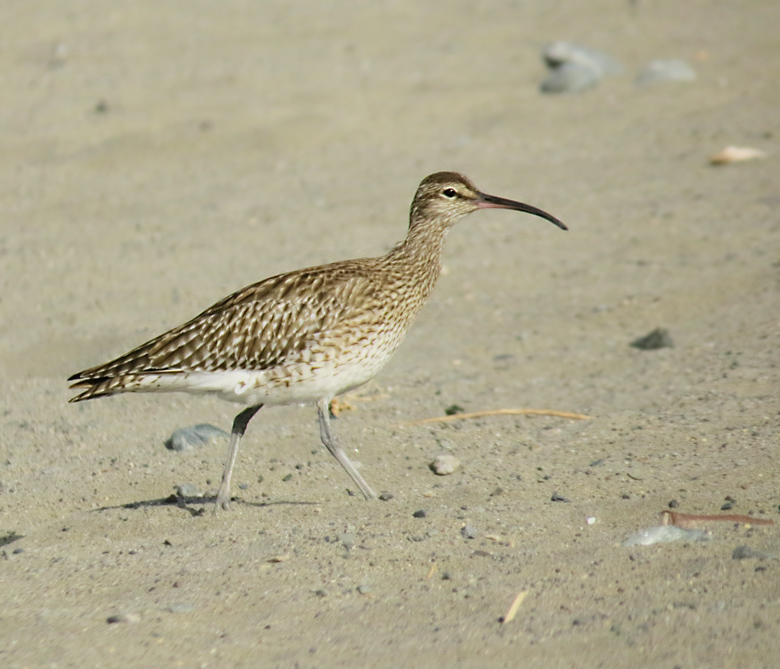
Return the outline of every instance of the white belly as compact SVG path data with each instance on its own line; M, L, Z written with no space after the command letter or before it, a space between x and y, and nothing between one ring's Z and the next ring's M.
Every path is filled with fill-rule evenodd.
M332 364L313 369L310 365L301 363L277 367L270 371L258 372L247 370L236 370L220 372L192 372L187 374L186 381L180 385L180 390L196 394L215 394L228 401L251 406L260 404L269 405L281 405L297 403L312 403L324 398L330 398L366 383L378 373L388 358L378 364L340 364L336 372Z

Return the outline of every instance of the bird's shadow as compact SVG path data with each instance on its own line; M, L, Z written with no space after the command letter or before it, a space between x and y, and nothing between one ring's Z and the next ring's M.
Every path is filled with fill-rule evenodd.
M14 542L24 538L25 535L18 534L12 530L0 538L0 548L1 548Z
M145 500L123 504L98 507L92 511L97 512L122 509L131 510L135 509L164 506L175 506L188 512L193 517L204 516L208 511L210 506L213 511L216 501L216 497L191 497L172 494L164 498ZM235 497L231 499L231 505L238 504L260 508L282 505L316 505L316 502L294 501L251 502Z

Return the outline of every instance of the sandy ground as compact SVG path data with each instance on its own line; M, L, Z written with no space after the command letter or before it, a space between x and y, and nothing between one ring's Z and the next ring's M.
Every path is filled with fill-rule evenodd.
M774 0L651 0L325 3L14 1L2 4L0 225L0 663L5 667L773 667L780 652L780 528L716 523L709 542L623 547L636 530L654 525L672 499L687 513L718 513L729 496L735 513L779 520L780 170L780 5ZM570 224L570 233L514 212L481 212L468 218L450 235L441 282L401 351L335 428L373 487L394 497L370 503L346 493L351 482L319 443L311 406L263 410L251 425L237 463L234 508L215 517L208 501L221 474L225 442L180 454L162 444L177 427L205 421L229 430L235 406L179 395L128 396L70 406L65 379L181 322L233 290L282 270L384 252L404 235L410 198L422 176L443 169L463 170L485 191L540 205ZM606 50L625 65L625 73L580 96L542 97L540 47L558 38ZM403 428L402 421L440 415L452 403L470 411L525 407L586 413L590 421L519 415ZM700 76L693 82L636 88L634 74L653 58L686 58ZM768 159L722 167L710 167L707 157L731 143L763 149ZM675 347L642 352L628 344L656 327L669 328ZM453 452L464 464L458 473L439 479L427 466L441 452ZM208 496L177 505L163 501L184 482ZM512 622L498 622L522 590L529 592ZM741 544L767 557L732 559Z

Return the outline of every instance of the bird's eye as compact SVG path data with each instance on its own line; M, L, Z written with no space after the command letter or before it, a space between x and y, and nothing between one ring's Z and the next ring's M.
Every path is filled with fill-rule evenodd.
M443 195L447 197L448 198L455 198L457 195L457 191L453 188L447 188L443 191Z

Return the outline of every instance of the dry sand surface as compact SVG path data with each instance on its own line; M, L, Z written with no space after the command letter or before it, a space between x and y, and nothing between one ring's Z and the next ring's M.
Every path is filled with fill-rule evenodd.
M597 0L313 2L128 2L8 0L2 4L0 202L0 666L15 667L775 667L780 656L780 527L713 523L710 541L622 546L633 532L656 524L672 499L685 514L736 513L780 521L779 411L780 281L780 4L775 0ZM394 497L373 503L346 494L351 482L319 443L313 407L264 409L250 426L236 465L233 509L213 516L210 508L227 448L223 439L190 452L167 451L162 443L176 428L202 422L228 429L238 406L185 395L135 395L69 406L66 376L111 358L190 317L235 289L278 272L337 259L382 254L404 235L409 202L422 176L443 169L463 171L487 192L536 204L566 221L569 232L516 212L480 212L463 221L448 237L444 276L397 356L333 426L371 486ZM606 50L625 70L582 95L542 96L540 47L559 38ZM467 411L526 408L581 412L589 421L542 416L502 416L402 427L404 421L436 416L455 403ZM635 87L635 72L655 58L685 58L699 74L694 82ZM714 167L708 157L729 144L765 150L767 159ZM675 347L641 352L629 343L657 327L669 328ZM427 465L445 451L462 460L458 473L437 478ZM165 503L181 484L193 485L205 497ZM499 622L521 590L528 593L511 622Z

